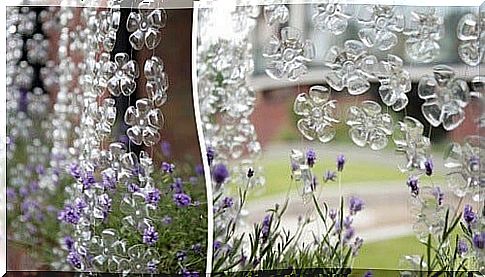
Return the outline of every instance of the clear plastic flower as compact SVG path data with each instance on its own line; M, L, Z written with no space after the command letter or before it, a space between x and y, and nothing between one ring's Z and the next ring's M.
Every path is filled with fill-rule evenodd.
M239 85L233 89L224 91L226 92L220 95L220 101L218 106L220 107L220 111L224 113L223 115L231 118L228 120L236 119L249 116L253 112L254 108L254 103L256 99L256 93L250 87L243 85Z
M446 151L444 157L445 161L444 166L450 170L447 174L448 176L448 184L453 189L455 194L460 197L470 194L475 201L483 201L485 184L485 157L483 153L483 150L485 146L485 138L476 135L465 137L463 144L454 143L450 144Z
M368 47L374 47L382 51L387 51L394 47L398 42L398 36L394 33L402 32L404 28L404 16L398 7L382 5L365 5L359 10L358 20L365 28L360 29L358 33L360 40Z
M449 207L441 203L437 194L437 190L440 190L439 187L431 187L427 186L420 188L419 196L410 198L410 204L413 216L415 217L415 221L413 225L413 229L418 239L422 242L426 242L429 234L436 236L440 236L443 232L445 221L446 212Z
M396 152L406 155L406 163L398 166L400 170L404 172L415 170L425 171L425 162L430 158L431 144L428 137L423 136L424 128L423 124L418 120L412 117L406 116L403 120L399 122L394 131L393 136L393 140L396 146Z
M33 86L32 85L34 77L34 71L33 67L29 65L30 64L26 61L21 61L16 69L16 73L15 75L13 84L14 84L20 88L29 89Z
M107 87L109 92L114 96L119 96L121 93L125 96L129 96L135 91L136 87L136 83L135 79L139 77L139 70L137 62L134 60L130 60L128 53L117 53L114 58L114 62L108 62L103 70L105 75L109 77L107 83Z
M149 226L152 226L152 220L155 213L152 205L147 205L144 194L139 192L135 192L130 195L125 195L122 200L120 204L120 211L127 216L122 218L122 223L125 228L137 230L141 232Z
M286 27L281 30L281 39L275 36L273 36L264 48L263 55L267 62L265 71L272 79L281 79L286 78L291 81L295 81L308 72L306 64L314 58L315 52L314 44L309 40L303 41L301 31L292 27Z
M156 9L156 2L146 2L142 1L139 5L139 12L131 12L127 20L127 28L128 32L132 33L129 37L130 45L136 50L141 50L145 44L148 49L153 49L157 47L161 40L160 31L161 28L165 27L167 19L167 15L165 9Z
M287 22L289 18L289 10L287 6L283 4L272 4L270 5L265 5L264 8L264 16L267 24L271 25L278 24L282 24Z
M384 104L388 106L391 106L394 111L399 111L405 108L409 101L406 94L411 90L411 78L409 72L403 69L403 62L401 58L397 56L389 54L386 61L381 61L381 65L384 70L378 74L379 80L380 81L379 94Z
M91 74L84 74L82 81L83 87L86 91L86 94L90 95L94 98L101 95L104 90L107 86L107 81L113 77L115 70L113 67L111 72L109 67L117 65L110 62L110 53L103 52L95 62L90 66L88 65L87 71ZM113 87L115 81L113 78Z
M27 49L28 49L27 53L27 57L28 61L32 64L44 64L46 63L48 58L49 58L48 52L50 45L49 41L45 39L43 35L38 33L31 37L33 38L27 40L26 45Z
M373 101L363 101L360 107L352 106L348 109L348 113L346 123L350 127L349 134L353 142L360 147L364 147L368 144L372 150L380 150L386 147L388 143L388 137L393 133L393 121L391 116L387 113L381 113L382 109L380 105Z
M93 261L95 264L97 269L111 272L115 272L117 269L117 265L116 260L126 255L126 242L120 240L120 237L115 229L106 229L101 232L100 236L93 236L90 242L89 253L94 256Z
M458 54L461 60L465 63L471 66L477 66L482 62L484 58L485 48L479 45L485 43L485 20L482 18L485 16L485 12L482 11L480 15L477 15L473 13L465 14L459 21L457 25L457 35L459 42L458 50Z
M330 67L331 69L324 77L325 81L335 90L340 91L346 87L350 95L359 95L369 90L370 86L369 77L373 77L378 63L377 59L375 56L367 54L365 46L362 42L355 40L347 40L344 44L343 48L336 46L332 46L327 52L324 61L326 66Z
M97 14L99 27L98 25L97 39L99 44L103 46L105 51L110 52L112 51L115 45L116 41L116 35L120 25L121 17L121 11L119 5L111 5L110 10L99 11Z
M20 7L20 13L16 16L18 16L17 21L17 32L21 34L26 36L31 35L34 33L36 24L36 18L37 16L35 11L28 7Z
M127 252L129 259L128 268L122 268L122 272L137 273L156 273L157 270L150 272L149 263L152 263L156 268L160 261L160 256L158 252L153 248L149 248L142 244L138 244L128 248Z
M297 123L297 128L307 140L313 140L316 138L322 142L328 142L334 138L336 133L334 125L339 122L335 117L336 100L330 100L330 92L325 86L311 86L308 94L302 93L297 96L294 103L293 109L296 114L301 116L304 118L299 119Z
M423 115L432 126L436 127L442 124L444 129L448 131L452 130L459 126L465 119L465 113L464 108L468 105L470 98L469 88L465 80L455 78L454 70L451 67L444 65L433 66L434 76L427 75L421 78L418 87L418 96L426 101L421 108Z
M124 118L126 125L131 126L127 131L127 135L134 144L139 145L143 144L149 147L157 143L160 139L159 131L164 122L163 116L161 112L158 108L153 107L152 101L146 98L137 100L135 106L130 106L126 111Z
M348 20L352 17L353 12L350 5L329 3L325 4L315 4L313 7L314 12L312 18L315 28L316 28L322 31L328 31L335 35L339 35L345 32L347 28L348 24Z
M153 102L156 107L160 107L166 102L167 98L168 82L168 78L164 70L164 65L162 60L159 57L153 56L145 62L144 71L146 79L147 79L146 88L148 96Z
M442 38L444 32L443 17L437 13L437 12L434 8L430 8L427 10L418 11L416 10L411 12L411 17L403 33L408 36L405 43L406 52L411 59L417 62L426 63L431 62L438 57L440 50L439 40Z
M104 150L97 149L93 151L92 159L95 163L97 168L105 169L106 168L110 168L116 172L120 174L122 167L122 157L126 152L126 148L124 144L119 142L114 142L109 145L108 149Z
M96 122L96 134L101 138L105 138L111 133L111 129L116 119L116 113L115 100L111 98L106 98L102 101L102 105L96 108L96 111L93 116Z

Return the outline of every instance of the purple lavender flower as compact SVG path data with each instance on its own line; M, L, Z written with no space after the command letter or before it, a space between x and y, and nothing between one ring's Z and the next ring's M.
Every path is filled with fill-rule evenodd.
M81 176L81 171L79 165L75 163L72 163L69 167L69 171L72 177L76 179L80 179L82 175Z
M247 178L249 178L249 179L253 177L255 172L253 168L249 168L247 172Z
M227 168L224 164L216 164L213 169L212 176L217 185L220 185L224 183L225 181L229 176L229 172Z
M270 215L266 215L263 220L261 232L261 235L263 242L267 242L266 241L268 238L270 229L270 225L272 220L272 216Z
M75 207L79 210L81 211L82 210L86 208L87 208L87 204L85 200L81 198L76 198L74 202L75 202Z
M337 156L337 169L339 172L343 171L344 166L345 162L345 156L342 154L341 154Z
M477 220L477 216L474 212L472 206L468 204L467 203L464 207L464 209L463 218L468 225L475 222Z
M116 188L116 184L117 180L116 181L116 176L112 176L112 175L105 172L103 172L102 175L102 182L103 188L107 189L112 190Z
M71 205L69 204L65 206L63 210L60 211L58 215L58 219L70 224L76 224L79 222L81 215L79 211Z
M344 234L344 238L343 236L344 243L345 243L351 240L353 237L355 233L355 232L354 228L350 227L351 228L347 228Z
M175 192L175 193L179 193L183 192L183 182L181 178L175 178L174 181L175 182L171 184L171 190Z
M209 146L207 148L207 157L209 166L211 166L215 156L215 151L213 147Z
M313 149L309 149L306 154L307 161L307 165L311 168L313 167L316 161L317 157L316 158L316 153Z
M147 264L147 272L152 274L155 273L156 273L157 269L157 268L156 264L152 261L149 261Z
M6 192L7 199L9 202L14 201L16 200L16 196L17 196L14 189L12 188L8 188L7 187Z
M354 257L358 255L359 251L361 248L363 244L364 240L362 238L358 237L356 237L354 242L352 246L352 256L354 256ZM371 275L369 276L372 276L372 271L371 273L370 271Z
M168 173L173 173L175 169L175 165L170 163L164 162L163 161L161 167L163 172Z
M351 228L351 226L353 222L353 221L352 217L348 216L347 215L344 219L343 224L343 226L347 229Z
M374 276L372 272L373 271L368 270L363 276L364 277L373 277Z
M324 181L325 183L329 181L335 181L336 176L337 178L337 173L335 171L331 171L327 170L325 173L324 177Z
M330 209L329 213L329 217L333 220L335 220L337 215L337 210L336 210L332 208L333 209Z
M19 190L19 194L21 197L25 197L29 195L29 191L27 187L21 187Z
M233 203L233 198L229 197L225 197L222 202L223 202L223 206L224 210L226 208L231 208L233 206L234 202Z
M169 216L164 216L162 219L162 223L166 225L168 225L172 223L172 218Z
M357 197L353 196L350 197L349 206L350 214L353 215L362 210L364 206L364 201L361 199Z
M181 262L182 261L184 261L187 257L187 253L184 251L178 251L177 253L176 251L176 256L177 260Z
M432 160L428 158L425 162L425 172L427 176L431 176L433 172L433 168L434 168L433 162Z
M100 205L103 209L105 211L110 211L112 202L112 200L109 196L109 195L105 193L105 194L100 195L98 201Z
M485 247L485 231L482 231L479 233L474 234L473 239L473 246L477 249L483 250Z
M293 172L299 169L299 165L295 162L291 162L290 167L292 172Z
M192 272L188 270L184 269L182 272L182 276L185 277L198 277L200 276L198 272L196 271L192 271Z
M189 183L193 185L197 185L198 181L198 178L194 176L190 176L192 177L189 177Z
M444 194L440 187L434 187L432 191L432 195L433 195L440 206L442 205L444 198Z
M171 155L171 144L167 141L161 141L160 145L161 147L162 154L166 157L170 157Z
M190 205L191 201L191 197L188 195L184 193L177 193L173 195L173 200L178 207L186 207Z
M160 195L160 190L156 189L158 188L154 188L148 192L145 198L146 203L151 204L156 206L160 200L161 196Z
M197 243L191 246L191 250L195 252L196 253L201 253L202 249L202 247L200 243Z
M82 179L83 189L86 190L90 189L96 182L94 177L94 173L92 171L88 171Z
M416 197L419 193L418 178L414 176L410 176L408 179L407 184L408 186L411 190L411 194Z
M213 243L214 252L217 252L220 248L221 250L222 245L222 242L217 240Z
M43 165L39 164L40 165L37 165L35 170L38 175L43 175L45 173L45 169Z
M143 243L147 244L149 246L153 246L158 240L158 231L157 233L154 226L149 226L144 230L143 237Z
M82 263L80 255L75 252L70 252L67 257L67 262L72 266L75 268L80 269L82 268Z
M128 191L132 193L137 192L140 190L139 186L133 183L129 183L127 187Z
M466 242L467 241L461 240L459 240L458 243L457 248L457 252L459 255L463 255L467 253L468 251L468 246Z
M199 164L195 166L195 172L197 176L204 176L204 169L203 165Z
M74 241L71 236L67 236L63 238L63 245L65 245L68 251L72 251L73 250L74 242Z

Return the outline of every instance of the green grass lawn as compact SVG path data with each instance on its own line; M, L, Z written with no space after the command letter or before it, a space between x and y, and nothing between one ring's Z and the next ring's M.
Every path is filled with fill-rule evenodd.
M406 255L413 255L417 254L422 255L425 253L425 248L417 239L415 235L370 243L364 243L360 252L359 256L354 260L354 268L393 269L399 269L399 260Z

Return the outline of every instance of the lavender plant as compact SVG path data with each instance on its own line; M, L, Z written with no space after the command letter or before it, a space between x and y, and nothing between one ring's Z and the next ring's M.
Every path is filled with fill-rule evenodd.
M364 208L364 203L359 197L350 197L346 211L344 205L344 199L340 198L340 206L336 209L329 209L327 203L320 201L316 193L317 176L313 173L312 168L317 160L316 151L309 150L303 160L304 164L295 165L292 159L292 181L304 185L301 176L312 182L311 191L306 193L310 195L316 214L316 220L325 230L320 234L312 231L313 240L309 244L302 243L302 237L307 230L307 226L313 219L309 217L299 219L298 229L293 233L282 226L283 218L288 206L288 196L282 205L277 204L272 208L268 209L262 222L255 223L250 232L241 232L239 222L244 207L247 201L249 183L254 174L253 169L248 167L247 176L247 185L238 185L238 195L236 200L220 193L214 198L214 241L213 272L224 273L231 271L280 270L292 270L298 268L300 272L311 268L322 268L321 274L345 274L350 272L353 260L357 255L363 243L363 239L357 236L352 225L353 217ZM337 159L337 172L327 173L322 178L324 182L334 181L337 177L340 185L345 159L341 154ZM224 182L230 176L226 173L223 178L218 179L220 168L226 165L211 166L213 181L216 185ZM302 154L297 150L292 150L292 157L297 153ZM215 153L211 152L209 156L213 157Z
M444 192L440 186L434 184L433 178L435 174L432 160L428 158L425 163L425 169L424 174L410 176L407 182L411 194L410 200L415 221L413 228L419 240L423 245L425 255L410 255L402 258L401 264L407 269L401 272L401 276L470 276L469 272L480 271L483 275L485 262L483 252L484 244L483 244L485 221L482 206L482 214L477 214L470 204L465 204L462 212L460 209L466 195L460 195L456 207L446 201Z

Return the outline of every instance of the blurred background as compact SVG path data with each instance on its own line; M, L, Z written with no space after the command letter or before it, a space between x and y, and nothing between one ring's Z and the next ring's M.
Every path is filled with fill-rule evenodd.
M406 54L404 48L405 35L398 33L399 43L390 51L383 53L376 50L369 52L381 60L389 53L397 55L404 60L404 68L410 72L412 77L412 91L408 92L409 103L405 111L397 113L383 105L378 92L379 83L375 79L370 90L359 96L351 96L345 91L332 91L331 99L337 99L337 112L340 122L337 126L337 135L330 143L308 142L297 130L296 123L299 118L293 111L293 103L298 93L307 92L312 85L324 85L323 76L329 69L322 64L325 53L333 45L342 46L345 40L358 39L359 24L354 20L350 21L346 32L339 36L314 29L312 21L313 7L309 5L288 5L290 12L290 21L279 27L292 26L302 30L302 38L312 40L316 47L316 57L309 65L309 73L296 82L272 79L265 74L265 63L262 55L263 47L273 33L277 31L266 24L261 14L258 19L258 24L252 35L254 53L255 71L249 82L257 93L257 101L251 118L263 148L261 161L266 179L266 187L253 191L247 206L246 230L250 229L253 222L260 222L265 214L265 210L273 207L275 203L283 203L288 192L291 198L284 226L296 231L299 216L305 216L313 205L298 194L296 185L291 184L289 154L291 149L307 150L311 148L317 152L317 162L313 170L319 180L318 195L332 207L338 207L339 190L336 182L323 183L322 179L326 170L336 171L336 156L343 153L347 161L342 179L342 192L345 199L352 195L360 196L366 203L364 211L356 217L355 225L358 236L364 238L364 245L353 265L357 268L376 268L399 269L399 260L403 255L423 253L424 248L418 241L412 230L413 219L410 213L409 190L406 184L407 175L398 171L397 164L403 162L406 157L396 155L394 143L390 140L387 147L380 151L373 151L368 148L361 148L352 143L348 134L349 129L345 122L346 109L351 105L357 105L366 100L373 100L381 104L383 110L390 113L395 123L404 117L405 113L421 121L425 126L424 136L430 136L432 143L432 156L435 168L434 182L446 191L445 201L451 205L456 204L457 198L448 191L443 164L443 151L451 141L462 142L465 137L478 132L476 121L481 114L481 108L478 100L474 97L466 108L466 120L452 132L447 132L440 126L432 129L421 113L422 100L417 96L417 84L423 75L432 73L432 66L445 63L455 69L457 76L470 82L471 78L479 75L479 69L466 66L458 57L457 23L464 14L478 11L478 7L436 7L437 11L444 16L445 34L439 43L441 47L440 55L435 62L428 64L414 64ZM407 21L410 17L410 12L420 8L408 6L400 6ZM353 10L357 12L363 6L353 5ZM312 238L308 232L307 239ZM313 226L316 231L318 226Z

